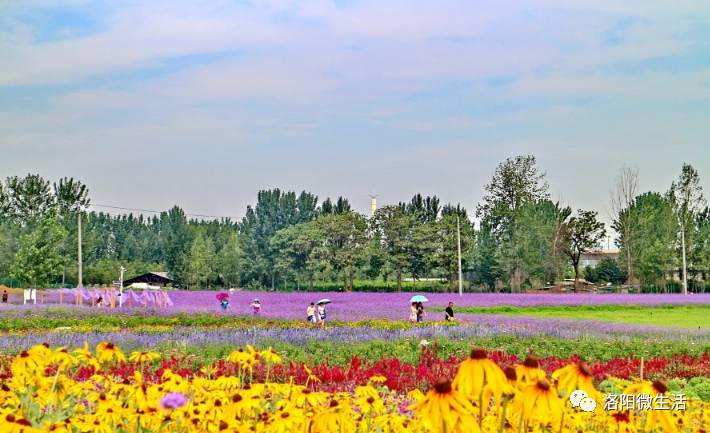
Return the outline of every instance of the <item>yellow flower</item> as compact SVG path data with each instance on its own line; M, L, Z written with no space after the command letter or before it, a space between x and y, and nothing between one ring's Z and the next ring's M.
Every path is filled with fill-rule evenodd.
M533 384L528 385L520 394L516 395L513 405L514 411L520 422L531 423L539 423L546 425L551 422L553 431L558 431L564 410L564 406L562 401L558 396L556 391L549 381L542 379Z
M381 375L374 375L370 377L368 381L370 383L379 384L383 384L387 382L387 378L385 376Z
M260 357L264 359L267 362L271 364L281 364L282 360L280 356L270 347L269 348L265 350L260 352Z
M655 409L647 410L646 422L644 427L646 431L652 431L659 426L663 432L672 433L679 431L677 425L673 418L673 411L669 410ZM648 395L652 397L660 396L665 396L668 389L666 385L659 381L650 382L644 381L629 386L624 390L623 394L634 395ZM672 399L667 396L668 409L670 409Z
M370 386L358 386L355 391L356 399L355 401L357 405L364 414L379 414L385 411L385 406L377 391Z
M414 410L423 425L432 432L479 432L479 427L475 419L475 408L468 402L463 394L452 388L452 382L438 382L423 398L409 407L410 410Z
M320 380L307 365L303 364L303 367L306 372L308 375L308 381L311 382L318 383L321 381Z
M557 387L564 395L568 395L577 389L585 391L592 398L597 401L601 401L601 395L596 389L593 384L593 377L592 372L588 365L582 362L568 365L559 369L552 373L552 377L555 382Z
M51 355L50 362L54 364L58 364L60 368L65 369L75 365L78 361L75 357L70 354L66 347L61 347L53 351Z
M130 362L141 364L148 362L151 362L160 358L160 354L155 352L139 351L135 352L132 352L128 358Z
M0 431L3 433L41 433L41 430L34 428L30 422L26 419L18 417L12 414L5 414L0 421Z
M305 417L302 410L289 403L284 402L278 405L273 417L271 427L269 431L272 433L289 433L297 431L302 431L305 425L306 418Z
M305 387L301 386L294 386L293 388L297 392L291 392L291 399L297 407L304 408L308 405L308 406L312 407L316 407L322 405L327 399L324 393L317 392L313 391Z
M96 349L97 353L97 359L101 362L110 362L115 360L117 362L125 362L125 357L121 350L111 342L102 342L98 344Z
M16 356L11 365L11 371L14 376L23 376L40 370L44 366L44 362L40 355L36 352L32 353L31 351L23 351L17 356Z
M348 407L335 400L332 400L329 408L315 415L310 424L308 430L311 433L330 433L334 432L345 433L354 433L357 429L352 410Z
M539 368L539 361L535 358L531 356L528 356L523 363L515 367L516 376L520 386L525 386L531 383L535 383L539 380L547 378L545 372Z
M100 369L100 365L97 359L93 355L91 351L89 350L87 341L85 341L83 348L74 350L74 354L75 354L80 364L88 365L93 366L96 370Z
M505 375L498 365L496 364L487 357L487 352L483 349L473 349L469 357L461 364L452 384L453 388L471 400L478 401L482 399L482 393L484 386L488 385L497 399L502 393L512 393L512 388L507 382Z

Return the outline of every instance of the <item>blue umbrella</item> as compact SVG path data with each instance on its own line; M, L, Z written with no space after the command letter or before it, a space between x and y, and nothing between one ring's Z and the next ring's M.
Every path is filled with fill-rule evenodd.
M410 303L417 302L429 302L429 301L425 296L421 295L415 295L410 299Z

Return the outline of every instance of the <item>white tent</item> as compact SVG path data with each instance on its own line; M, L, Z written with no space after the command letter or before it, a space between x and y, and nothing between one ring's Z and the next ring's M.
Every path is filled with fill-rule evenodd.
M162 289L158 286L154 286L150 285L147 283L134 283L130 285L126 288L141 290L159 290Z

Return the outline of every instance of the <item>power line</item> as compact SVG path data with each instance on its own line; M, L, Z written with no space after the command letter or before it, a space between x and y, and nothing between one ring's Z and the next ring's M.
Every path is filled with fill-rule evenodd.
M167 211L154 210L137 208L133 208L118 206L102 204L97 204L91 203L88 207L95 207L112 209L128 211L139 212L146 212L150 213L159 214ZM230 216L211 215L201 214L185 213L186 216L201 218L226 219L238 220L238 217Z

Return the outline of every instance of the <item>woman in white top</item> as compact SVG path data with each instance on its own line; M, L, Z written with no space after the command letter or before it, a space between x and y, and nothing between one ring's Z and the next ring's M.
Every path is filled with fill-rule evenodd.
M317 307L317 317L319 321L320 326L323 328L325 327L325 323L327 316L326 308L324 304L319 304Z
M317 321L316 318L316 308L314 303L312 302L307 308L306 315L307 313L307 321L311 323L315 323Z
M417 308L416 303L413 302L410 307L410 313L409 318L410 322L416 323L417 321Z

